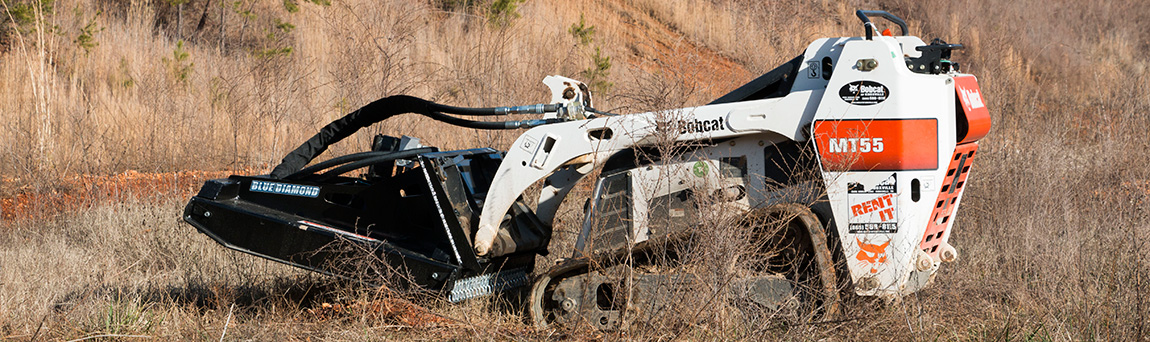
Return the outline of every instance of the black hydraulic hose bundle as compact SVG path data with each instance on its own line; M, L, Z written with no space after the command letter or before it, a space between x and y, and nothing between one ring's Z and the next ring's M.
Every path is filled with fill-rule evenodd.
M312 175L317 172L337 165L346 164L335 168L321 175L316 181L321 181L363 167L403 158L409 158L424 153L435 152L436 148L431 147L418 148L400 151L374 151L357 153L333 158L307 167L283 178L287 180L297 180Z
M328 124L316 134L285 156L269 175L273 178L282 179L289 177L295 178L308 163L326 150L329 146L342 140L360 129L400 114L413 113L420 114L453 125L478 129L512 129L533 127L563 121L559 119L546 119L511 121L475 121L450 116L442 113L477 116L492 115L523 114L539 114L556 111L559 106L554 104L511 107L479 108L470 108L449 106L406 95L397 95L379 99ZM394 153L378 154L368 152L335 158L308 168L309 173L343 163L357 161L338 169L366 163L370 161L376 163L388 159L408 158L414 155L403 157L393 156ZM325 178L335 175L333 170L323 174Z
M434 148L417 148L389 153L385 155L376 156L353 162L333 168L319 176L316 181L321 182L351 171L360 168L400 159L414 157L424 153L433 152Z
M458 118L435 111L430 111L425 113L419 113L436 120L457 126L479 129L492 130L528 128L540 125L560 122L563 120L557 119L544 119L532 120L510 121L477 121Z
M283 178L284 179L295 179L302 176L315 173L316 172L333 166L369 158L377 156L390 154L390 151L369 151L340 156L333 158L311 165Z
M518 114L540 114L557 111L559 106L555 104L543 104L509 107L474 108L450 106L432 102L428 102L429 109L438 112L449 113L461 115L480 116Z

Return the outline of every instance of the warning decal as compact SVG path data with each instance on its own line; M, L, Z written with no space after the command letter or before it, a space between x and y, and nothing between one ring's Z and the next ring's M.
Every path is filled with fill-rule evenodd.
M892 173L890 177L869 187L857 182L848 183L847 194L850 212L848 228L849 233L855 234L876 233L897 233L897 174Z

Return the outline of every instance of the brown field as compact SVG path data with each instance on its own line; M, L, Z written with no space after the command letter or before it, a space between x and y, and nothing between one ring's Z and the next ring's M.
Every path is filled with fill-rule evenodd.
M237 0L0 0L0 232L0 340L475 340L703 340L1150 341L1150 141L1145 137L1150 115L1150 5L1132 0L1077 1L1051 0L922 2L905 0L780 2L730 0L598 0L586 1L528 0L511 9L493 10L494 0L313 0L305 1ZM719 304L694 300L669 316L691 317L653 329L600 333L584 329L538 330L525 323L517 311L493 298L456 305L348 284L223 249L179 220L183 203L203 179L228 172L263 173L320 126L383 95L408 94L456 105L488 106L545 102L544 75L563 74L595 84L597 108L625 113L703 104L802 52L813 39L862 34L854 9L885 9L908 20L912 34L970 46L952 58L978 77L995 125L985 139L951 241L960 251L960 261L944 265L932 286L898 302L849 299L842 318L834 321L781 319L758 325L739 324ZM442 148L506 147L515 135L452 128L420 117L401 117L377 125L334 147L329 155L362 150L376 133L413 135ZM570 225L557 227L551 256L566 255L574 235ZM585 43L568 30L582 18L596 29Z

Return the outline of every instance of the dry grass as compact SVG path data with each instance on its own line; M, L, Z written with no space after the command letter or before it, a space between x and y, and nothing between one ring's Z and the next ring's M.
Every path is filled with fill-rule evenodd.
M1150 258L1147 254L1150 164L1144 130L1150 122L1150 70L1144 57L1150 52L1150 13L1137 1L971 1L929 4L902 0L802 4L748 1L529 1L519 6L521 17L506 29L488 25L480 9L446 12L428 2L335 0L329 7L302 2L300 12L288 13L278 1L241 1L239 11L212 2L202 31L195 28L205 2L187 3L179 33L175 9L163 2L56 1L53 11L0 42L0 120L7 134L0 136L0 177L48 189L52 180L66 174L108 174L130 169L154 171L266 168L319 126L377 97L405 93L461 105L527 104L547 99L539 80L548 73L575 76L591 66L595 46L612 58L609 89L596 96L598 108L628 112L701 104L797 54L815 37L861 34L852 12L854 8L882 8L908 19L913 34L969 44L954 58L979 77L996 125L985 140L951 241L961 252L960 262L944 265L935 285L898 303L850 302L844 321L775 325L753 338L857 340L1150 340ZM379 294L224 250L179 222L178 201L128 201L46 220L0 222L0 339L71 339L100 334L160 336L171 339L218 340L226 322L228 339L293 340L596 338L594 331L532 331L513 310L483 299L462 305L420 302L454 324L415 328L386 315L318 316L307 310L324 302L375 301ZM444 148L484 146L505 147L513 135L454 129L421 118L405 117L376 126L333 149L333 154L362 149L373 133L411 134ZM745 326L695 323L661 333L624 332L613 337L701 339L751 338ZM562 216L553 255L566 255L579 215ZM582 13L597 30L592 43L583 45L567 31ZM92 20L104 30L92 34L97 45L86 50L76 39ZM269 39L277 18L297 27ZM711 322L724 322L722 313L702 309ZM259 53L291 45L290 54ZM4 0L4 9L30 1ZM244 20L242 9L259 14Z
M458 306L430 302L431 312L409 307L394 295L341 282L301 270L226 250L177 219L182 211L182 199L145 203L134 201L90 208L85 213L57 220L7 224L1 232L0 254L5 261L0 272L0 340L67 340L107 334L163 337L175 340L219 340L226 333L227 339L284 340L323 339L352 340L477 337L482 339L519 334L523 329L517 316L481 300ZM323 303L333 303L344 308L333 309Z
M670 7L641 2L528 2L519 7L522 17L508 28L492 28L478 11L445 12L430 4L395 1L339 1L327 6L304 3L300 12L289 13L275 1L242 1L238 7L188 3L182 32L174 28L175 15L166 3L111 3L83 0L57 3L42 21L14 29L34 31L28 34L9 34L0 66L0 117L10 134L1 138L3 175L28 178L46 170L68 173L106 173L132 169L151 171L268 166L321 125L381 96L409 94L461 105L528 104L548 98L539 81L547 74L579 75L591 66L594 47L613 57L608 81L621 87L599 94L599 108L627 109L634 104L617 89L647 77L693 82L700 90L691 102L697 104L715 97L799 51L811 39L786 35L786 39L733 44L731 36L777 36L798 27L767 27L744 22L711 28L703 36L693 37L681 5ZM429 142L446 148L509 144L511 135L455 129L416 117L387 121L334 150L338 153L366 147L373 132L418 134ZM590 44L582 45L567 30L583 13L596 31ZM100 29L90 33L96 45L84 47L76 41L90 22ZM757 8L744 18L777 19L781 14ZM207 13L204 28L198 31L190 24L198 14ZM285 33L275 23L288 22L297 27ZM840 27L824 26L816 30L830 34ZM747 72L738 60L747 60L755 72ZM729 7L705 6L709 14ZM7 0L14 6L35 0ZM268 53L288 46L291 53Z

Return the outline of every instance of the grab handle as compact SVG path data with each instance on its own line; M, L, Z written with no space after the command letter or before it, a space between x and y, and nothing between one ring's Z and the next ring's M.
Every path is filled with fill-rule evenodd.
M869 18L868 15L884 18L900 26L903 36L909 35L909 31L906 22L902 19L888 12L879 10L857 10L856 15L863 21L866 32L866 40L873 40L873 34L875 29L874 25Z

